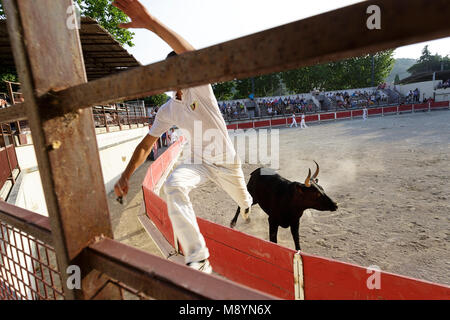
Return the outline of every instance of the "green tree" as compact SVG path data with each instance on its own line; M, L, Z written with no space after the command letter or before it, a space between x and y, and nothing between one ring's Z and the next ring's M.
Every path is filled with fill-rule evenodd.
M307 67L281 73L281 77L286 87L290 93L302 93L309 92L314 89L329 91L334 90L342 90L354 88L370 87L372 83L372 55L364 55L366 56L357 57L335 62ZM395 60L393 58L393 50L388 50L374 54L374 60L375 64L374 73L374 77L375 85L382 84L391 71Z
M400 82L400 78L398 74L396 74L394 82L394 84L399 84Z
M281 78L280 73L273 73L271 74L254 77L255 96L258 97L281 95L284 93L281 83ZM242 79L236 80L234 99L240 99L247 98L252 92L252 81L251 77L246 79Z
M218 101L225 100L231 100L233 97L236 85L236 81L226 81L228 82L217 83L212 85L213 90L216 97Z
M169 97L164 93L162 94L146 97L143 99L146 106L160 106L164 104L168 99Z
M117 26L121 23L129 22L128 17L120 10L112 5L113 0L76 0L80 7L82 16L87 16L94 19L114 37L117 41L123 45L125 44L131 47L134 46L133 39L134 33L126 29L120 28Z
M127 29L123 29L118 27L119 24L129 22L128 17L123 12L112 5L112 0L75 0L80 7L82 16L88 16L94 19L114 37L117 41L123 45L125 44L131 47L134 46L133 39L134 34ZM2 0L0 0L0 19L5 19L5 14L3 9Z
M410 67L407 71L414 75L419 73L440 71L442 67L446 70L450 69L450 58L447 56L443 57L437 54L432 55L428 48L428 44L422 49L422 54L417 63Z

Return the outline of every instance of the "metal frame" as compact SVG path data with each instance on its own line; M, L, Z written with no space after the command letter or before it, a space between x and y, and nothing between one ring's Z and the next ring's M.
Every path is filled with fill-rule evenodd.
M161 261L152 256L109 239L112 235L105 191L102 180L91 107L125 99L131 99L181 88L275 72L367 54L386 49L448 36L450 32L448 21L449 0L385 0L367 1L197 51L186 53L171 59L87 83L78 30L69 30L65 24L66 10L72 0L3 0L13 53L26 102L0 110L0 123L28 118L32 133L49 214L53 241L60 270L65 271L70 264L80 264L83 274L82 290L68 290L66 286L67 274L61 271L66 299L123 299L112 277L144 292L162 298L245 298L262 299L271 297L221 279L203 274L168 261ZM367 9L370 5L379 5L382 15L382 29L370 30L366 27ZM5 219L21 228L37 229L31 223L2 214L0 218ZM15 209L7 208L9 215Z

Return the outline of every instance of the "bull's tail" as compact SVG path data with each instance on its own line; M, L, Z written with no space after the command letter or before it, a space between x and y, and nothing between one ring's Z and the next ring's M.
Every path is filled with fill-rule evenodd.
M233 228L234 228L237 222L238 217L240 212L240 207L238 207L236 213L234 217L230 223L230 227Z

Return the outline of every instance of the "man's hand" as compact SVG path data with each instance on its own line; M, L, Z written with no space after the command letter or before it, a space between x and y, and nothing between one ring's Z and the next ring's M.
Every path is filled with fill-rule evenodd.
M118 26L124 28L150 28L152 24L153 19L144 6L137 0L115 0L112 4L116 7L123 11L132 21L129 23L123 23Z
M129 180L122 176L121 177L114 187L115 194L120 198L122 197L122 198L127 195L129 187L128 181Z

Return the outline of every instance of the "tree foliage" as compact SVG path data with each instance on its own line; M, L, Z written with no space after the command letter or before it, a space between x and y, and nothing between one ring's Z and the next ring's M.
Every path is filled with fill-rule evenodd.
M123 45L134 46L133 39L134 34L127 29L123 29L118 27L119 24L129 22L128 17L123 12L112 5L113 0L75 0L80 7L82 16L88 16L94 19L114 37L117 41ZM0 0L0 18L5 19L5 14L3 9L2 0Z
M134 46L133 39L134 34L127 29L123 29L118 27L119 24L129 22L128 17L120 10L112 5L113 0L76 0L81 10L82 16L87 16L94 19L114 37L117 41L123 45L125 44L131 47Z
M235 89L236 85L236 81L229 81L227 82L217 83L212 85L214 93L218 101L219 100L229 100L233 99Z
M444 57L437 54L437 53L433 55L428 48L428 44L422 49L422 54L417 63L410 67L408 70L412 75L425 72L431 72L440 71L442 67L446 70L450 69L450 59L448 55Z
M292 70L282 73L281 77L289 92L292 93L309 92L314 89L329 91L368 87L372 85L372 55L366 55L340 61ZM374 84L377 85L385 81L386 77L390 74L395 60L392 58L393 50L388 50L374 54Z
M164 104L167 101L169 97L164 93L162 94L146 97L143 99L146 106L160 106Z

